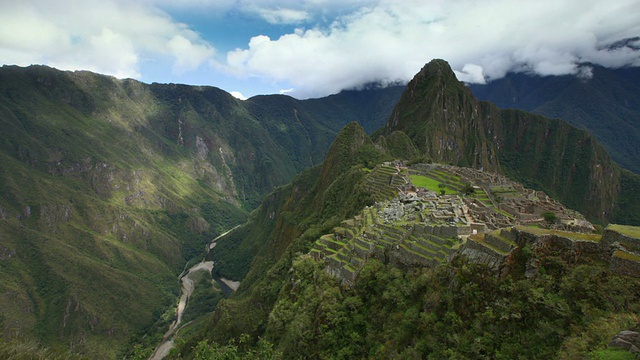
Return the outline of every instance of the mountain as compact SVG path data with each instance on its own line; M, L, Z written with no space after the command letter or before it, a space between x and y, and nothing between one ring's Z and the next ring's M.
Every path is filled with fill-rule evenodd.
M0 140L0 289L2 338L0 356L31 339L48 348L31 353L70 352L95 358L148 357L173 319L179 272L203 258L215 261L215 275L241 282L239 289L224 301L209 288L194 296L199 307L208 299L218 302L213 314L196 317L177 332L172 358L194 358L227 354L322 358L558 357L602 351L615 332L632 328L640 317L638 228L611 224L600 235L589 221L639 224L640 177L617 166L591 135L563 122L478 101L441 59L426 65L407 87L341 93L327 98L300 101L284 96L263 96L241 101L216 88L141 83L84 72L63 72L43 67L3 67L0 73L0 125L5 135ZM388 109L386 123L369 137L368 133L382 117L375 109ZM201 278L196 286L207 287L211 280ZM230 228L212 247L208 242Z
M187 327L169 358L193 358L196 354L243 353L250 359L256 352L284 358L532 358L541 356L553 358L628 356L606 346L618 332L640 326L639 288L640 268L640 231L634 226L610 225L600 233L587 219L635 218L632 204L637 198L638 176L619 168L590 134L562 122L515 110L503 110L474 98L468 88L458 81L445 61L433 60L410 83L385 126L370 138L359 124L345 126L327 153L324 163L301 172L291 183L276 190L251 214L247 222L217 242L213 256L226 263L228 272L235 266L248 269L237 292L194 327ZM249 264L228 264L240 248L254 260ZM544 191L528 188L528 183L544 187ZM574 202L568 209L557 201ZM400 153L410 154L410 158L398 159ZM585 217L574 210L586 210Z
M88 72L64 72L41 66L27 67L3 66L0 70L0 234L0 333L2 339L33 339L56 349L66 349L95 358L112 358L121 356L131 338L162 328L171 320L171 311L163 315L179 291L176 278L187 262L202 253L206 242L243 221L269 191L290 181L297 172L320 162L339 130L352 120L366 120L371 111L389 112L401 93L401 88L344 92L327 98L301 101L285 96L256 97L242 102L218 88L168 84L145 84L132 80L121 80Z
M387 134L396 131L404 131L429 160L503 173L531 187L543 190L568 206L584 213L588 218L602 222L615 221L622 213L629 214L624 204L626 199L633 198L636 190L622 188L622 178L635 177L620 169L607 153L588 132L574 127L560 120L553 120L521 111L500 109L490 103L478 101L467 87L456 79L448 64L440 60L434 60L425 66L409 84L382 133Z
M573 75L557 76L537 76L524 73L510 73L503 78L483 84L471 84L470 88L478 99L492 102L502 108L512 108L519 109L553 118L560 118L579 128L586 129L598 139L618 164L636 173L640 173L640 164L638 160L640 153L640 132L637 127L640 122L640 68L634 67L611 69L586 63L584 67L590 69L590 77L578 77Z

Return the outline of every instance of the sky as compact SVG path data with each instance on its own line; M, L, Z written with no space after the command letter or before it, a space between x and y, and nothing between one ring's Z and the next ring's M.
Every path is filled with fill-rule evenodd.
M588 79L591 74L590 63L607 67L640 66L640 0L295 0L0 0L0 64L7 65L43 64L63 70L87 70L122 78L132 78L147 83L178 83L216 86L242 99L261 94L287 94L300 99L320 97L373 84L387 85L407 82L431 59L440 58L448 61L461 81L479 83L499 79L509 72L526 72L541 75L573 74Z

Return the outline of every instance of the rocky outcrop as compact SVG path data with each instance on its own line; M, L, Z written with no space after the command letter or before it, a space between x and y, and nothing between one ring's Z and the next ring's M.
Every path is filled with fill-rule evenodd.
M493 270L497 273L501 273L503 269L506 265L511 253L503 251L489 244L485 240L485 234L475 236L471 236L461 248L459 252L463 256L467 257L470 262L474 263L483 264Z
M640 354L640 335L637 331L633 331L625 330L617 334L608 345L609 348L620 349L626 350L630 353L635 354L637 358Z
M638 227L611 224L605 230L600 245L602 253L610 253L610 269L613 271L622 275L640 277L640 228Z

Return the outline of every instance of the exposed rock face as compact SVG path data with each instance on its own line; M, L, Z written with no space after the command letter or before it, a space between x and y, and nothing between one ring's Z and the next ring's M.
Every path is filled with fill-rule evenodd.
M467 241L460 251L460 253L468 258L470 262L484 264L497 273L501 273L501 271L506 264L511 253L504 253L482 244L476 241Z
M606 228L600 245L603 252L607 252L611 254L610 261L610 269L620 274L628 276L640 277L640 228L636 227L619 225L611 225Z
M640 354L640 333L633 331L626 330L617 334L608 345L611 348L616 348L623 349L635 354Z

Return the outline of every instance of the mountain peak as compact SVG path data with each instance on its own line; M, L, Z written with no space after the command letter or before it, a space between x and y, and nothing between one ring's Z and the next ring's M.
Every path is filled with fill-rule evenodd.
M342 129L338 134L335 140L328 151L322 169L322 178L329 184L341 173L348 169L356 160L359 149L366 145L373 147L373 143L364 130L357 122L351 122Z
M457 92L466 90L466 86L456 78L455 74L447 61L440 59L434 59L425 65L414 77L409 83L407 87L408 89L415 88L420 88L422 89L431 86L441 86L448 90L452 90Z
M433 59L423 67L420 71L415 77L421 76L444 77L456 77L448 62L442 59Z
M580 130L564 122L513 110L500 110L491 104L478 101L464 84L457 80L449 65L444 60L432 60L412 80L394 110L383 132L385 136L395 131L403 131L429 161L437 162L507 174L536 188L543 189L553 196L564 201L571 207L581 210L593 219L603 220L611 216L617 194L616 185L619 181L620 171L605 152L586 131ZM605 174L611 177L605 180Z

